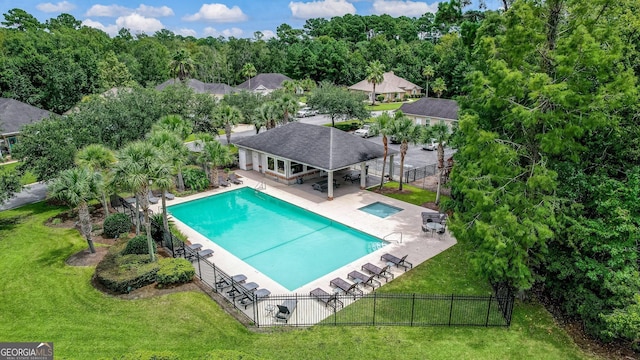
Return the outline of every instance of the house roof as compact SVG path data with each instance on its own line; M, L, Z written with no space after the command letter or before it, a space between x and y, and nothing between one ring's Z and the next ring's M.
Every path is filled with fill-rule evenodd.
M397 76L391 71L383 74L384 81L376 85L376 94L399 93L404 93L405 91L414 89L421 90L421 87L402 78ZM372 92L373 90L373 84L369 82L365 79L349 87L349 90Z
M292 122L284 125L250 137L240 139L234 143L238 146L270 154L302 163L321 169L330 171L347 167L351 165L378 158L384 156L384 148L381 144L377 144L332 127L320 126L296 122ZM396 154L396 150L389 150L388 154Z
M282 87L282 83L286 80L292 80L292 79L283 74L275 73L263 73L257 75L249 80L248 80L237 86L237 88L245 90L254 91L259 88L270 90L274 90Z
M233 93L238 90L226 84L218 83L205 83L201 81L194 79L188 79L185 84L192 89L197 93L208 93L216 95L224 95ZM156 90L162 90L168 86L176 84L181 82L179 79L175 78L174 79L170 79L161 84L156 86Z
M455 100L435 98L422 98L412 103L405 103L398 109L408 115L413 115L456 120L458 119L458 105Z
M19 133L21 129L24 125L40 121L53 115L54 113L33 106L13 99L5 98L0 98L0 132L4 135Z

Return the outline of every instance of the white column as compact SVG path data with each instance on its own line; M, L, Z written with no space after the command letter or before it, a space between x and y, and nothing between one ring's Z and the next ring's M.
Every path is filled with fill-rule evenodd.
M394 156L393 154L389 156L389 167L388 165L389 171L389 180L393 180L394 172ZM383 176L385 175L383 174L382 174Z
M364 162L360 164L360 189L365 189L366 187L366 162L365 164Z
M328 174L327 182L328 192L328 200L333 200L333 192L334 188L333 183L333 171L329 171Z

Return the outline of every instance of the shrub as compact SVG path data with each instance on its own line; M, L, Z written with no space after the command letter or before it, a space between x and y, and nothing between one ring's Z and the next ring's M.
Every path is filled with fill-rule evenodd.
M383 102L385 100L385 96L383 95L378 95L376 98L377 101L379 102Z
M164 214L160 213L158 214L154 214L150 217L151 227L151 235L153 239L153 240L157 242L162 240L163 238L164 227L163 222L163 215Z
M155 281L159 266L157 262L151 262L147 255L121 255L124 245L114 245L109 251L102 261L97 265L95 275L97 281L110 291L118 294L127 293L135 289L151 284Z
M139 235L129 240L126 245L126 248L123 250L122 255L135 254L141 255L145 254L149 254L147 239L146 235ZM153 249L154 253L156 250L156 244L152 241Z
M185 259L179 258L166 258L160 260L159 263L160 268L157 273L157 278L156 280L159 285L165 285L178 284L190 282L195 274L195 270L192 264Z
M108 238L115 238L124 233L128 233L131 229L132 223L128 215L122 213L110 214L104 221L103 228L103 234Z
M188 168L183 171L183 177L185 185L189 188L196 191L203 191L209 187L209 180L206 174L203 170L196 168Z

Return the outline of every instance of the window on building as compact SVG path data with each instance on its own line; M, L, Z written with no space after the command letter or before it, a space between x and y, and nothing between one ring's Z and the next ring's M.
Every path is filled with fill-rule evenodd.
M275 159L271 157L268 157L267 160L267 166L268 170L270 170L274 171L275 169Z
M303 165L295 162L292 162L291 165L291 173L293 174L297 174L303 172Z

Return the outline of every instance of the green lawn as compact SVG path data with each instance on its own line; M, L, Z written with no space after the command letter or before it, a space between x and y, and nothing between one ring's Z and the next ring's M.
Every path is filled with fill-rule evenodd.
M301 329L252 332L242 326L205 295L199 292L178 293L150 299L123 300L103 294L91 286L92 267L69 267L64 262L71 255L87 247L76 229L51 228L44 225L47 219L64 210L39 203L0 213L0 295L0 314L4 314L0 327L0 339L5 342L54 341L56 358L77 359L113 358L137 351L171 352L181 359L380 359L384 358L419 359L588 359L592 358L579 350L539 304L517 303L511 328L437 327L412 328L404 327L317 327ZM483 280L470 275L463 259L464 247L457 245L382 288L383 292L488 293L488 288Z
M367 104L366 109L370 111L391 111L396 110L402 106L402 104L406 103L410 103L411 101L407 102L403 102L383 103L378 103L377 101L375 106L368 105Z
M26 185L31 184L37 181L37 180L34 174L28 171L22 176L22 177L20 181L22 185ZM12 163L4 164L0 165L0 173L14 170L20 163L18 162L14 162Z
M435 202L436 197L436 193L431 191L426 190L407 184L403 184L403 190L411 192L397 193L392 193L386 194L386 196L409 203L420 206L427 202ZM394 189L398 189L399 183L394 181L384 183L383 187L388 188ZM441 195L441 200L448 199L448 197ZM370 190L377 189L377 185L369 188Z

